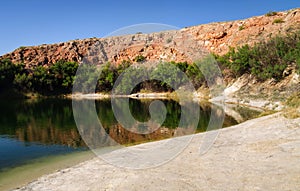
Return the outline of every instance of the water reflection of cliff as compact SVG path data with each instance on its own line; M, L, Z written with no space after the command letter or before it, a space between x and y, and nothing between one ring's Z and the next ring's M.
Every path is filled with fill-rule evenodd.
M174 130L173 129L163 128L158 129L153 132L149 134L139 134L133 133L127 130L120 125L118 124L116 124L109 128L108 133L110 137L120 144L128 144L139 143L154 140L158 140L168 138L173 136L174 132Z
M29 101L12 100L8 102L2 101L0 103L1 108L8 108L1 112L0 119L1 128L0 129L0 135L8 135L24 142L32 142L44 144L54 144L67 145L73 147L79 147L86 146L77 129L74 121L71 100L55 99L47 99L43 100ZM90 133L93 138L99 142L102 138L104 142L108 135L120 144L130 144L162 139L166 138L194 133L195 129L181 128L177 128L178 126L181 113L180 105L176 101L165 100L163 101L166 106L167 112L167 116L161 128L155 130L149 134L141 134L133 133L121 126L116 120L113 113L110 100L104 100L100 101L96 101L96 107L98 115L104 129L104 132L94 129L83 133ZM130 100L129 104L133 117L140 121L146 121L150 118L148 110L151 101ZM210 119L211 114L217 115L221 116L223 111L216 109L212 110L213 106L209 104L200 106L200 117L197 132L205 131ZM236 124L236 122L232 117L225 116L224 126Z
M45 128L41 128L34 123L36 122L34 122L27 124L29 125L25 128L20 128L16 130L16 134L15 135L18 140L25 142L36 142L46 144L54 144L65 145L73 147L80 147L85 146L84 142L82 140L80 135L77 130L78 129L61 130L49 124L49 126Z

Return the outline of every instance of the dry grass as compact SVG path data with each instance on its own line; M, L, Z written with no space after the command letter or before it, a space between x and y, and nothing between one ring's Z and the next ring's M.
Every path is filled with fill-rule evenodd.
M283 115L287 118L296 119L294 118L299 118L300 116L300 92L298 92L288 98L285 103L286 107L284 110L284 111Z
M261 113L260 113L258 117L261 117L273 114L277 112L278 111L270 110L266 110L264 111Z
M300 118L300 108L296 109L297 108L288 108L284 110L283 116L290 119Z

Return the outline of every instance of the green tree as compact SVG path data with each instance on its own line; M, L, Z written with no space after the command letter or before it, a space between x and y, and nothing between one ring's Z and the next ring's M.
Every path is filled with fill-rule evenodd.
M204 76L201 71L199 67L194 63L192 64L190 64L187 68L187 69L186 73L189 78L192 82L194 86L196 89L200 87L204 82L205 81Z
M97 91L104 92L102 91L106 92L111 91L116 80L118 76L117 69L117 68L113 66L109 63L108 63L104 65L103 65L101 69L101 73L99 77L97 87Z
M13 81L15 73L14 68L14 66L10 60L6 59L2 60L1 59L0 65L1 63L0 68L0 81L1 87L4 86L5 86Z
M90 64L85 63L80 66L76 75L75 81L75 85L73 89L73 91L80 93L94 93L96 89L97 82L99 75L100 71L99 71L100 69L95 66Z
M188 80L183 72L177 67L170 63L161 63L156 66L156 67L150 74L152 79L160 80L160 81L161 86L166 87L166 89L170 90L173 89L171 88L176 89L188 82L186 81Z
M24 71L24 65L22 64L14 64L8 59L3 59L1 60L0 61L0 89L11 88L13 88L13 84L15 77L15 75L22 72L23 69Z
M134 93L140 91L141 87L141 83L137 83L139 82L143 82L149 79L148 72L147 68L143 66L133 66L128 68L122 73L116 85L115 93L118 94L127 94Z
M78 68L78 63L74 62L72 62L58 61L58 62L54 64L49 67L49 77L51 81L50 82L54 87L67 92L70 92L72 87L75 75Z

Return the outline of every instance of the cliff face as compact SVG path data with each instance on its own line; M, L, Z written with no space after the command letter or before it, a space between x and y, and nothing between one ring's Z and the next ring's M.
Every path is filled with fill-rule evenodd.
M104 63L108 61L117 64L125 60L133 61L136 56L140 55L144 56L147 60L182 61L190 61L195 58L199 50L212 52L218 54L225 54L229 49L229 47L235 47L247 44L253 44L259 41L265 40L278 34L283 34L289 31L299 29L300 27L300 9L296 9L284 12L278 12L276 15L268 16L267 15L254 17L248 19L228 22L222 22L207 24L185 28L177 31L167 31L149 34L138 34L114 37L102 38L93 38L81 40L75 40L67 42L55 44L26 47L21 47L10 53L2 56L0 58L9 58L15 63L24 62L28 68L37 65L48 65L61 60L81 62L86 57L99 64Z

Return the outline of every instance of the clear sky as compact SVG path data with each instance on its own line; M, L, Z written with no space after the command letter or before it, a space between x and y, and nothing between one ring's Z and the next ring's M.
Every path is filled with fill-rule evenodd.
M2 0L0 3L0 21L1 25L0 30L0 55L12 51L21 46L45 44L68 41L69 40L96 37L102 37L120 28L134 24L145 23L161 23L175 26L180 28L212 22L233 20L247 18L253 16L262 15L270 11L280 11L300 7L300 0L208 0L204 1L198 0L190 1L186 0L182 1L156 0L147 1L143 0L111 0L107 1L95 0L14 0Z

